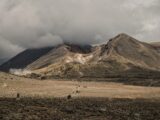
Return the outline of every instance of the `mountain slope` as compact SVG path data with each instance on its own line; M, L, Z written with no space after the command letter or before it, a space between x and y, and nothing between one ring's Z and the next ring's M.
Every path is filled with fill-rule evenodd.
M6 57L6 59L4 58L5 59L1 58L0 61L0 65L4 63L7 59Z
M150 44L158 51L159 55L160 53L160 42L155 42L153 43Z
M160 56L157 52L157 51L154 47L149 44L142 42L139 41L125 34L121 34L112 39L108 43L109 53L110 57L111 57L118 60L119 62L126 63L126 62L131 63L137 66L145 67L151 69L151 68L156 69L160 69L160 61L159 63Z
M119 34L119 35L109 40L107 44L98 45L93 47L88 45L84 46L69 44L63 44L53 48L50 48L46 53L39 55L36 59L32 59L31 61L26 63L27 59L30 60L30 57L26 57L25 61L19 59L24 57L24 54L22 53L17 57L8 62L11 64L4 64L2 68L7 68L7 69L16 67L17 68L24 68L31 71L36 74L47 77L86 77L93 78L120 77L155 77L159 74L160 68L160 55L158 51L154 46L137 40L125 34ZM33 53L27 53L33 57L35 53L31 52ZM15 66L21 61L22 65ZM37 51L38 53L41 52Z
M28 49L22 52L11 59L0 66L0 70L3 71L7 72L8 71L12 68L17 69L21 69L25 68L25 67L41 57L42 56L47 53L54 48L52 47L45 47L47 48L43 48L37 49L39 48L35 49Z
M34 70L46 67L52 64L58 64L56 63L67 61L66 58L72 57L70 58L72 59L75 54L86 54L90 52L91 50L91 46L87 45L85 46L81 46L69 44L63 44L61 45L60 45L56 47L46 54L36 61L35 61L31 64L26 67L28 69Z

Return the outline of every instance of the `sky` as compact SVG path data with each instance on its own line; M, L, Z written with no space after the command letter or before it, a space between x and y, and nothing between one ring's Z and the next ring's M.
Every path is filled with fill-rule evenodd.
M76 44L95 44L102 43L115 36L120 33L125 33L130 35L142 41L147 42L153 42L160 41L160 0L0 0L0 59L5 58L9 58L24 50L28 48L33 48L49 46L60 44L64 42L68 42Z

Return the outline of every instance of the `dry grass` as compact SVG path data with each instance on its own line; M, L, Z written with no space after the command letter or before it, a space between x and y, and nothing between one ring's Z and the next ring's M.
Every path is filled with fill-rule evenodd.
M36 96L45 97L65 97L70 94L74 97L99 97L118 98L160 98L160 88L158 87L143 87L137 86L125 85L120 83L102 82L79 82L75 80L70 81L56 80L37 80L18 77L6 74L0 74L1 78L0 79L0 96L3 97L15 97L18 92L21 96L28 97Z

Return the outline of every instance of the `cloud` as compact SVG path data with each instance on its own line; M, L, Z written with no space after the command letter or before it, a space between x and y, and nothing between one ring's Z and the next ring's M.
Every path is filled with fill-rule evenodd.
M81 44L95 44L103 42L116 35L123 32L127 33L143 41L150 42L151 40L158 41L160 38L160 12L160 0L146 0L148 1L140 0L77 0L1 0L0 5L0 57L12 56L26 48L39 47L58 44L62 43L64 41Z
M30 46L35 48L42 47L53 46L54 45L63 44L63 41L61 37L59 36L53 35L49 33L47 34L42 36L38 39L36 39L34 44Z
M19 46L13 44L9 42L11 41L8 41L4 39L0 36L0 58L4 58L2 59L7 58L8 58L13 56L19 52L20 51L25 50Z

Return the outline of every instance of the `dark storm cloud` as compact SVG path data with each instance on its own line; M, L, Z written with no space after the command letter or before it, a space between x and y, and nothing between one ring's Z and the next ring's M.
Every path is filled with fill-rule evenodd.
M109 38L123 32L127 33L141 40L148 42L152 40L156 41L160 39L160 1L158 0L99 0L1 0L0 3L0 54L1 58L4 57L12 56L26 48L39 47L58 44L64 41L75 43L84 44L93 44L100 43L105 41Z

